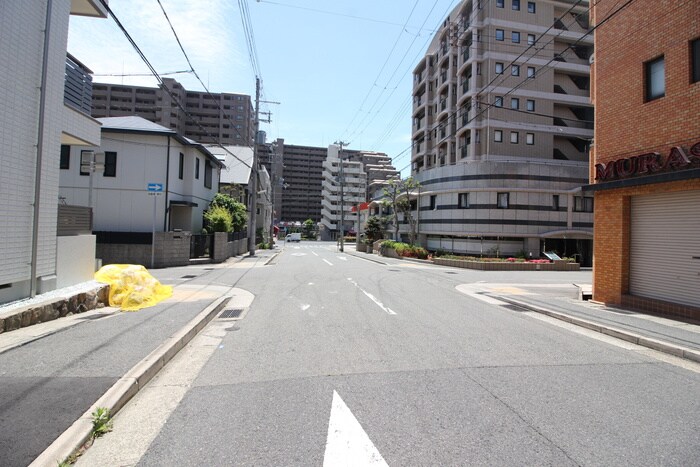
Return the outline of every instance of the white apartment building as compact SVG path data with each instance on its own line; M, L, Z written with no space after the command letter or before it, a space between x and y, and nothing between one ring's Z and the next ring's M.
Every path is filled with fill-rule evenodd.
M0 1L0 55L3 65L0 70L0 206L0 304L90 279L94 272L95 244L93 235L82 235L58 236L59 188L59 157L62 144L92 146L101 144L99 124L85 111L84 102L90 102L90 71L71 57L67 60L67 41L70 15L76 15L106 18L107 14L101 3L93 0L52 0L48 1Z
M584 264L590 264L592 253L593 197L583 195L580 188L588 181L588 148L593 135L589 58L593 48L593 35L588 33L588 1L464 0L445 18L427 51L414 70L412 140L412 174L420 183L420 243L430 249L479 254L487 250L506 256L522 252L538 257L542 250L557 250L560 254L577 255Z
M352 208L366 202L367 176L362 162L348 160L348 155L340 152L340 148L336 145L329 145L327 159L323 163L322 203L320 233L322 240L335 240L339 238L341 229L341 211L343 220L343 232L347 233L356 230L357 214Z

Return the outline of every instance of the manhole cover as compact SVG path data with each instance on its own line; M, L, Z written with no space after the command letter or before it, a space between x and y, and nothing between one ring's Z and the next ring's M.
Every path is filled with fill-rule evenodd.
M180 278L186 279L190 279L195 278L198 276L196 275L185 275Z
M220 318L239 318L244 310L242 309L226 309L221 313Z

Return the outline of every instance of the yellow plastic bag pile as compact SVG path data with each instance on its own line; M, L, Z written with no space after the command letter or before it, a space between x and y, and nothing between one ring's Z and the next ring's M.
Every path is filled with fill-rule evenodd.
M120 307L123 311L136 311L146 307L152 306L172 296L172 287L162 285L142 265L112 264L103 267L95 273L95 280L105 283L110 284L109 299L110 306Z

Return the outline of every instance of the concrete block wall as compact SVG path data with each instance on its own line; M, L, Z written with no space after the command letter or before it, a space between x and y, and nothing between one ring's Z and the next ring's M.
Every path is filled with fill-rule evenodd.
M161 268L166 267L181 266L189 264L190 254L191 232L156 232L155 237L155 268Z

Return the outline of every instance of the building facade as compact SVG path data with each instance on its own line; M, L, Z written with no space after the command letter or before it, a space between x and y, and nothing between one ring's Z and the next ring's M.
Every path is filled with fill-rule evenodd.
M271 178L276 220L284 222L303 222L309 218L317 223L321 221L324 175L323 166L329 155L329 148L285 144L284 139L279 138L273 142L258 144L259 161L267 168ZM365 174L365 186L399 175L391 164L391 160L386 154L368 151L344 150L343 153L348 160L361 163Z
M346 235L351 232L355 233L358 213L356 208L367 200L367 174L361 161L353 159L336 145L331 145L328 149L328 155L323 164L323 182L320 232L321 240L335 240L341 237L341 232Z
M94 213L93 228L94 232L118 232L137 233L183 231L200 233L203 225L203 214L218 191L222 163L202 145L179 135L174 131L138 117L111 117L100 119L102 136L100 147L88 148L68 146L68 158L63 160L60 176L60 195L69 205L90 206ZM90 150L104 156L100 158L100 167L92 173L81 161ZM160 185L160 191L149 191L153 185Z
M186 90L179 82L171 78L163 78L163 84L157 88L99 83L93 84L92 114L95 118L128 116L137 115L145 119L171 129L178 133L201 143L214 143L226 145L253 145L254 113L250 95L223 93L210 93Z
M70 15L77 15L106 18L107 14L99 2L87 0L54 0L50 2L1 2L0 7L0 54L3 58L3 66L0 70L0 168L0 216L3 220L0 226L0 303L33 296L66 285L74 285L61 279L62 263L77 258L86 259L88 272L94 272L94 238L90 235L77 235L72 238L57 236L59 201L59 161L62 144L89 146L100 143L99 124L86 113L82 104L90 92L90 71L76 60L67 56L67 41Z
M583 195L580 188L588 178L588 147L593 135L593 110L589 99L590 81L589 58L593 49L593 37L588 34L588 2L496 0L487 2L464 0L444 19L425 56L414 69L412 175L420 184L420 242L429 248L472 254L483 253L484 244L500 255L523 253L538 257L543 250L552 250L590 264L592 247L592 197Z
M593 68L593 101L596 107L595 144L591 162L591 185L586 188L595 198L595 258L593 282L593 297L596 301L700 320L700 117L700 0L686 2L637 0L613 16L614 10L603 2L593 8L593 24L607 23L595 31L596 50Z

